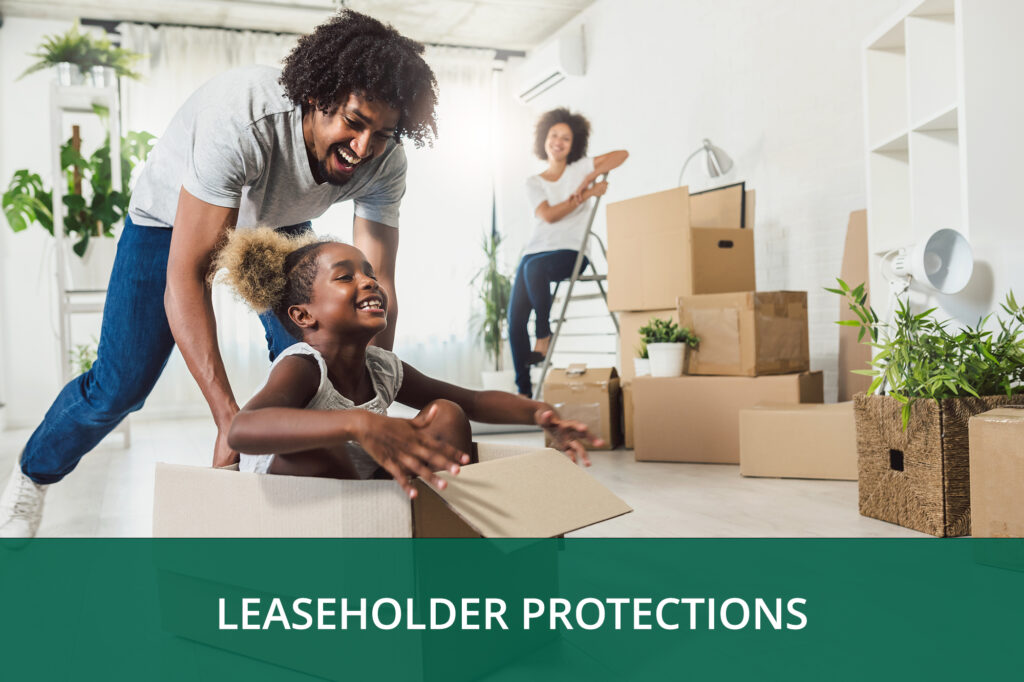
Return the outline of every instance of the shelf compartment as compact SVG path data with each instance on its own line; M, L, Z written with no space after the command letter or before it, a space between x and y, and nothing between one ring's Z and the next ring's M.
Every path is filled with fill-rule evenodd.
M911 133L910 138L910 188L912 225L916 236L926 235L938 229L949 228L964 232L962 210L962 195L958 130L931 130Z
M912 236L911 227L910 192L910 162L908 149L889 152L872 152L868 155L869 169L869 185L868 189L870 200L868 217L869 221L870 249L874 252L896 248L910 242Z
M888 139L881 141L872 147L871 151L879 153L906 153L909 147L908 136L908 132L901 132Z
M932 114L951 102L957 102L955 18L953 14L910 16L906 21L906 59L909 82L909 115L911 121L918 121Z
M865 57L867 95L868 139L873 142L877 140L888 140L907 130L908 126L906 54L904 48L867 49Z

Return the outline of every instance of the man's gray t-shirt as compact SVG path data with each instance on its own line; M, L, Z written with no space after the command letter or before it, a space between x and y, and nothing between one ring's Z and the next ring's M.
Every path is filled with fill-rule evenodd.
M212 79L196 91L179 110L149 156L133 192L128 214L137 225L173 227L181 187L200 200L214 205L239 209L237 225L242 227L294 225L320 216L335 202L352 199L356 216L397 228L400 202L405 190L406 159L403 148L390 140L384 153L371 161L364 161L346 185L317 184L310 169L303 137L301 107L291 103L279 81L281 70L265 66L252 66L231 70Z

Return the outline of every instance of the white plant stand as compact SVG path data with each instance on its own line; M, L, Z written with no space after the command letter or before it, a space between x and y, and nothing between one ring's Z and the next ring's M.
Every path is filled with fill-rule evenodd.
M52 189L52 201L56 262L56 274L59 326L59 365L62 382L66 383L73 378L69 360L72 347L72 321L77 314L102 314L107 287L76 288L69 275L70 269L67 260L69 252L64 227L65 208L63 203L65 182L60 155L65 114L95 114L94 105L105 107L108 112L112 182L113 190L122 190L120 143L121 139L119 94L116 84L102 88L87 86L63 86L53 81L50 96ZM124 447L130 447L131 437L129 420L127 416L115 430L122 434Z

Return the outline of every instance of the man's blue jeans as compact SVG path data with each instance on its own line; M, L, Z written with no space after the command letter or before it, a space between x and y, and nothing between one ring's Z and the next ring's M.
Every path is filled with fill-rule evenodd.
M570 278L578 251L572 250L556 250L525 255L519 265L511 294L508 312L508 335L515 373L517 389L522 394L530 395L532 391L529 360L530 346L527 326L531 310L536 312L535 325L536 338L544 338L551 335L549 318L552 301L551 283ZM587 268L588 261L585 257L580 270Z
M105 300L97 358L91 369L75 378L63 388L26 445L21 458L22 472L38 484L56 483L73 470L81 458L94 447L130 413L141 408L163 370L175 343L164 311L164 295L171 229L135 225L126 218ZM276 327L269 327L265 320L271 357L296 342L275 319ZM307 223L289 228L290 232L312 229Z

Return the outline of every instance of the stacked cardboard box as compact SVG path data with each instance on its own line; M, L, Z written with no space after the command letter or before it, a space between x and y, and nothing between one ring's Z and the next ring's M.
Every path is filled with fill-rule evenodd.
M742 183L692 195L683 187L608 205L609 306L620 313L620 358L625 397L626 441L634 446L637 460L739 463L739 410L763 402L822 402L822 373L809 373L806 292L755 292L755 270L753 244L754 196ZM638 330L654 317L672 319L701 336L701 350L690 354L686 374L727 376L636 377L633 362L640 339Z

